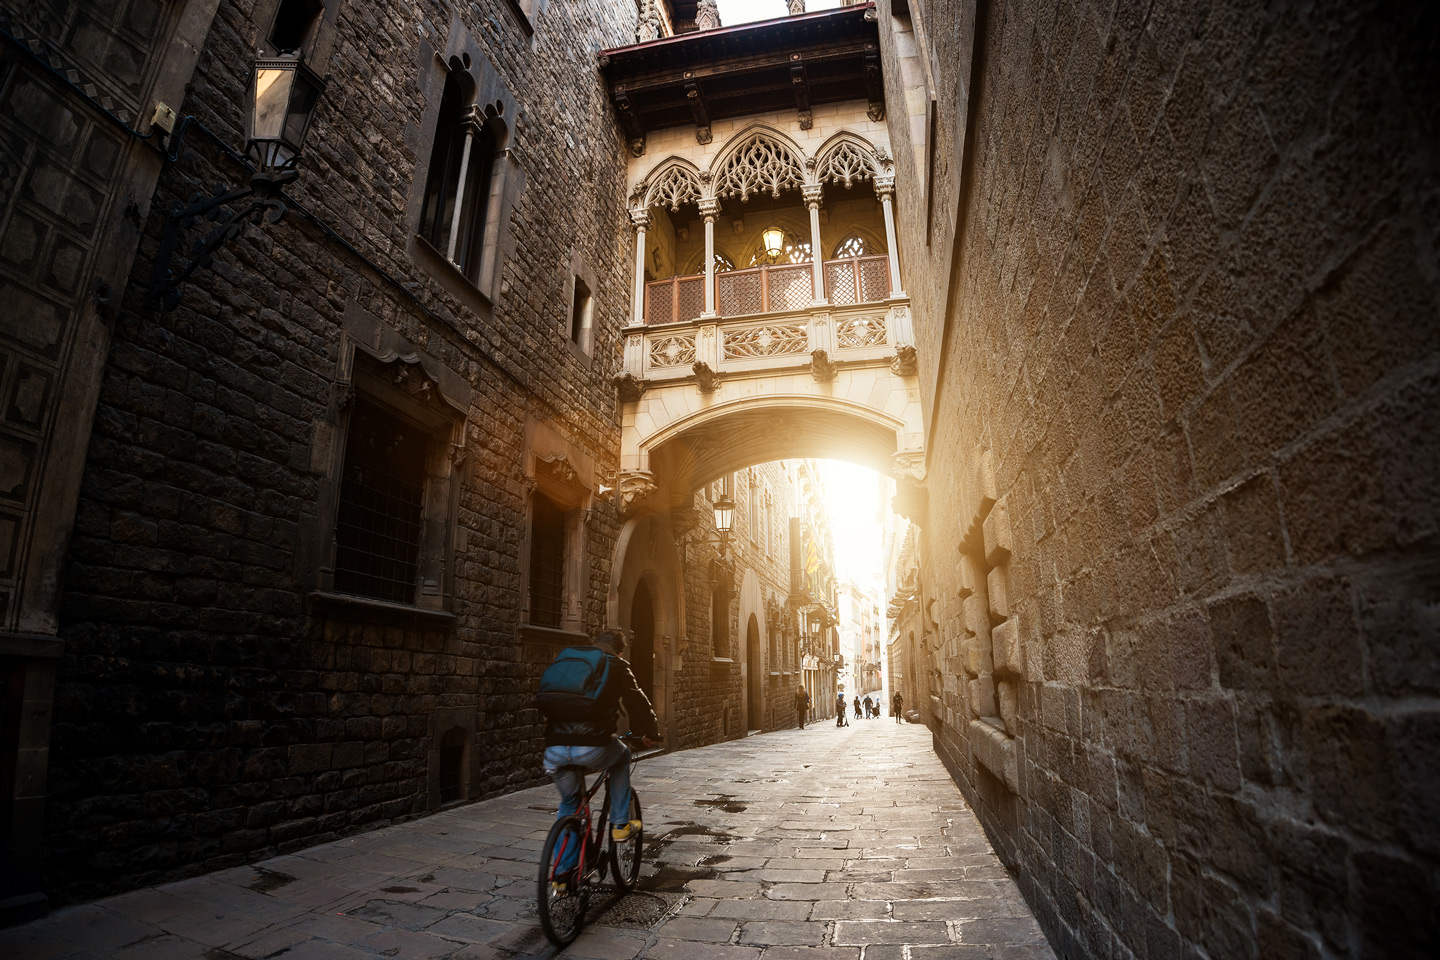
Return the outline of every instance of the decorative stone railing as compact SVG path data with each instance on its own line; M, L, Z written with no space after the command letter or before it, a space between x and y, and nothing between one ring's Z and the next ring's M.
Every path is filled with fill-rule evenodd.
M625 329L624 374L650 385L696 377L704 390L713 377L802 366L897 361L903 368L913 363L914 338L908 299L897 299L840 306L821 304L795 310L731 317L700 318L683 322L632 326ZM905 376L914 372L910 369L896 369Z
M714 274L716 315L726 318L803 309L814 302L814 271L811 263L767 265L740 270L729 270ZM880 255L831 260L822 263L825 291L832 306L884 302L891 294L891 281L888 256ZM645 285L644 320L651 326L700 318L705 308L705 276L701 274L648 281Z

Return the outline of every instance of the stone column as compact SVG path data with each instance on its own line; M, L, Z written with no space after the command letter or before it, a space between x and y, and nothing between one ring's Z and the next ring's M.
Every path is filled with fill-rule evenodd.
M823 282L823 248L821 243L819 213L823 191L820 184L802 186L802 196L808 209L811 229L813 304L819 305L828 303Z
M705 237L705 274L704 287L705 301L703 317L712 318L716 316L716 306L714 260L714 226L720 207L719 201L713 198L700 201L699 209L704 221Z
M885 177L875 180L875 191L882 203L886 230L891 289L890 294L891 298L905 297L899 270L898 259L898 251L893 209L894 177Z
M453 264L455 261L469 166L474 139L479 130L482 119L478 106L473 105L467 110L462 122L465 132L465 136L451 222L446 254L448 260Z
M636 247L632 313L632 324L637 326L645 324L645 282L644 278L645 256L645 234L650 220L648 210L632 210L630 216L636 231Z

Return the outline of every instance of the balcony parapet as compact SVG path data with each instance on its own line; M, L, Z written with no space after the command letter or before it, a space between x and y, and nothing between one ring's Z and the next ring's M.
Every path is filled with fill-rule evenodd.
M624 373L652 385L697 379L696 369L699 364L721 379L810 367L817 351L825 351L825 358L841 367L891 364L901 376L914 372L902 359L913 356L914 337L908 297L842 306L821 304L785 311L729 317L700 318L676 323L628 326L624 332Z

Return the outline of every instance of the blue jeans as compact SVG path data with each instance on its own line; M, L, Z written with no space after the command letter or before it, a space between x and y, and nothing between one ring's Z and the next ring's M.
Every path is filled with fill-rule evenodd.
M629 822L628 815L631 797L629 748L618 739L613 738L607 746L551 746L546 748L543 760L544 770L554 781L561 796L557 819L571 815L577 810L584 788L584 778L574 767L581 767L590 772L609 770L610 821L613 826L623 826ZM579 849L567 849L556 866L562 871L570 869L574 864Z

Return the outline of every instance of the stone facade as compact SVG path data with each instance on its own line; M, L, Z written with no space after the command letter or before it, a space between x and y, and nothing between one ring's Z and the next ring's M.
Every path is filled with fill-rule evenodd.
M907 697L933 727L935 742L1061 956L1423 956L1437 951L1436 667L1437 533L1437 295L1434 166L1434 17L1379 5L1061 4L881 0L882 41L894 124L901 235L915 311L929 455L917 636L901 659L927 689Z
M143 306L157 234L169 205L217 181L244 182L245 171L196 128L135 209L146 237L116 283L109 363L92 380L99 393L63 593L45 839L48 890L79 897L239 862L539 781L539 723L528 692L557 647L601 626L619 517L599 491L619 449L612 346L628 307L627 259L615 247L624 229L624 147L596 77L572 71L574 51L616 45L634 34L632 3L528 5L496 1L434 7L329 3L305 51L333 80L321 101L286 218L235 241L183 288L179 308L162 314ZM412 605L359 600L331 586L336 498L355 395L433 418L421 586ZM492 272L464 276L416 236L442 87L459 70L502 134L492 177L498 210ZM264 1L223 6L191 25L199 52L184 100L178 86L164 96L231 147L243 146L245 87L278 5ZM567 510L559 627L529 625L534 505L543 493ZM571 335L577 276L592 295L585 338Z

